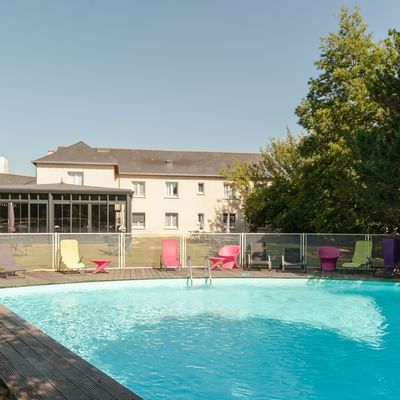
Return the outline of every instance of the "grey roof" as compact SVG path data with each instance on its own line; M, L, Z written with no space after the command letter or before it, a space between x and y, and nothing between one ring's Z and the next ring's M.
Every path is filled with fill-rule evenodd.
M226 152L192 151L159 150L137 149L93 148L87 145L83 142L79 142L69 147L59 147L56 152L41 158L34 161L35 164L53 163L60 164L96 164L113 165L118 169L120 174L155 175L200 176L220 176L223 169L232 166L235 160L240 163L251 163L259 161L260 157L260 153L242 153Z
M34 161L34 164L43 163L68 163L91 164L100 164L117 165L118 161L112 158L109 152L103 152L89 146L81 141L79 142L67 147L63 146L59 146L56 152L47 155Z
M234 160L243 163L248 163L253 162L259 159L260 155L255 153L233 153L189 151L148 150L125 149L110 149L111 154L119 161L119 170L121 174L142 174L183 175L219 176L222 170L233 165Z
M0 184L0 191L3 192L9 191L12 192L54 192L83 193L81 192L90 193L105 193L126 194L132 192L128 189L109 188L90 186L78 185L66 184L62 183L50 184L41 184L29 183L27 184L12 184L6 185Z
M30 183L34 183L36 180L36 178L31 176L20 175L14 174L4 173L0 173L0 185L22 185Z

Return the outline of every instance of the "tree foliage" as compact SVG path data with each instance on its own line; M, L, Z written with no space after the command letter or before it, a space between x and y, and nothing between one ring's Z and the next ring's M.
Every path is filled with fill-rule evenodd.
M289 132L286 139L272 139L270 144L262 151L259 163L251 165L243 164L237 164L229 170L224 171L224 177L232 181L242 200L242 209L248 221L251 230L269 225L274 229L285 230L291 230L295 219L291 218L288 204L296 190L296 175L301 169L302 160L298 153L300 140ZM281 201L284 195L287 201Z
M358 161L356 168L363 182L363 210L368 213L369 227L371 231L390 232L398 232L400 224L400 176L398 172L400 165L400 34L394 30L390 30L388 38L385 42L387 52L385 62L376 66L375 76L369 83L369 94L381 107L385 118L368 130L359 130L349 143Z
M319 76L308 80L309 91L296 110L300 125L304 128L305 134L298 139L289 133L285 140L272 140L270 146L264 150L259 164L239 173L239 169L232 173L231 178L240 188L240 182L246 182L241 191L244 196L243 207L253 229L268 224L272 229L286 231L353 232L379 232L396 231L400 223L400 176L397 172L400 165L400 34L392 29L384 42L376 43L369 33L358 9L351 13L343 7L339 15L339 30L321 39L321 57L315 63Z
M371 35L366 32L367 27L362 18L358 9L351 15L344 7L339 16L339 31L321 39L321 58L314 63L320 73L318 77L309 80L309 91L306 97L296 109L296 113L299 118L299 122L309 134L304 140L303 149L305 155L317 153L324 150L325 146L343 136L352 134L359 129L367 130L382 119L382 111L380 105L372 99L369 94L368 85L375 73L376 66L382 63L385 53L385 49L374 42Z

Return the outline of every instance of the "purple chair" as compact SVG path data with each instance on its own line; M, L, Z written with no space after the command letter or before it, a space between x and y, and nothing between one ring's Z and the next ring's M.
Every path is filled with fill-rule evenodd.
M396 239L383 239L382 242L384 261L384 267L385 271L394 271L399 267L400 263L400 241Z
M317 249L317 254L320 259L320 266L321 270L326 271L332 271L336 270L336 264L338 259L340 255L340 252L338 248L331 246L322 246Z

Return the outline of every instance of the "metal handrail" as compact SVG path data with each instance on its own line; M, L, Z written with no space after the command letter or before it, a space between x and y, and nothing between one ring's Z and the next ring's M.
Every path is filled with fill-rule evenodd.
M191 258L189 255L187 258L187 273L188 271L187 280L187 286L189 286L189 282L190 282L190 286L193 286L193 276L192 265Z
M204 264L204 272L205 282L206 286L207 284L211 285L212 283L212 277L211 272L210 261L208 257L206 255L205 259L207 260ZM207 274L208 271L208 276Z
M205 282L206 286L207 284L211 285L212 283L212 278L210 264L207 256L205 256L204 267L204 274ZM193 271L191 258L189 255L187 258L187 286L193 286Z

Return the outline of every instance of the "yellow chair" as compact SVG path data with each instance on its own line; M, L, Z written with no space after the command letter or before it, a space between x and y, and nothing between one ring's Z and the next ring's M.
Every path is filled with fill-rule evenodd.
M60 271L67 272L79 271L85 269L86 265L82 261L82 257L79 256L78 244L78 240L60 240Z

